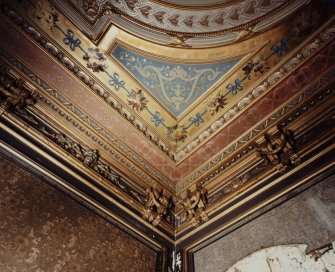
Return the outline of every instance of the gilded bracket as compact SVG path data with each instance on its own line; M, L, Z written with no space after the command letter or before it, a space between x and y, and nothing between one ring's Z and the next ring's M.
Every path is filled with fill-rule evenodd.
M32 92L24 86L24 80L20 78L16 79L12 76L4 69L0 68L0 114L6 111L14 108L17 110L21 110L27 106L30 106L36 103L36 99L32 96Z
M207 206L208 202L207 195L207 190L199 186L197 186L196 190L192 192L189 189L187 192L187 197L181 204L183 208L186 213L186 218L182 219L182 221L189 219L193 226L196 226L203 222L208 220L208 215L206 211Z
M300 158L296 150L296 142L294 138L293 132L289 130L285 131L280 130L277 126L273 130L266 133L255 143L255 145L259 155L264 159L269 161L273 165L274 165L279 172L283 172L287 167L299 163Z
M151 187L146 190L147 196L147 200L145 204L145 208L143 214L142 213L143 218L155 226L159 225L159 224L163 218L167 213L168 210L171 206L171 201L169 197L165 195L164 189L159 190L155 188Z

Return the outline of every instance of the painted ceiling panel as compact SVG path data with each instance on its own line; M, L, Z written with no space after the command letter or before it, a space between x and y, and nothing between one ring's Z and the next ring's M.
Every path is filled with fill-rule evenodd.
M238 26L245 21L244 15L258 20L264 27L263 13L257 13L260 6L266 12L283 2L292 11L309 0L229 1L220 8L233 11L216 21L207 16L209 8L197 7L201 16L188 17L188 8L174 14L187 14L187 20L156 12L156 5L167 9L174 5L161 0L75 1L65 9L57 8L68 1L17 1L18 6L6 0L7 5L0 5L0 34L7 39L0 39L0 66L7 69L0 69L0 110L6 136L11 142L11 130L15 141L27 142L27 150L40 143L35 152L50 163L64 163L64 178L72 170L75 181L69 178L68 187L75 185L92 200L102 205L103 213L122 210L134 229L156 235L158 243L162 237L171 243L186 245L187 241L200 241L202 233L212 235L220 224L225 227L235 220L242 220L256 204L260 206L269 201L275 192L281 195L299 184L312 173L310 166L320 168L332 164L334 137L333 113L334 103L335 17L328 0L312 1L290 17L280 18L282 10L276 9L266 31L259 31L259 25L248 25L238 30L239 37L236 43L200 48L193 46L192 39L202 37L194 35L198 23L206 30L205 21L215 24L223 20L234 20ZM190 28L194 21L194 31L170 37L176 43L155 43L138 32L127 31L115 23L119 17L131 21L126 12L120 13L123 7L131 14L140 13L146 18L136 24L144 30L151 25L146 20L178 21ZM74 18L73 14L82 11L103 27L105 18L115 20L111 26L105 28L102 36L91 36L85 27ZM314 154L323 164L314 163ZM170 35L167 28L163 35ZM194 201L196 209L190 208ZM144 228L138 228L143 223Z
M140 55L118 45L113 51L112 54L123 66L130 73L161 103L175 116L177 117L190 107L194 102L211 88L216 83L236 64L241 60L238 58L232 60L215 63L197 64L174 63Z

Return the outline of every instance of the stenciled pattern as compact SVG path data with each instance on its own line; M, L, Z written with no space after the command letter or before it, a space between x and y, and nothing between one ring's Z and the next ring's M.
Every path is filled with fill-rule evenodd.
M204 64L178 64L164 61L142 56L122 47L118 46L113 50L112 55L138 80L173 114L177 117L187 109L195 101L212 87L216 83L236 64L241 60L235 59L218 63Z
M30 174L0 157L0 226L0 271L4 272L21 271L62 271L66 272L93 271L138 271L151 272L156 271L156 253L136 239L130 236L60 192L51 188Z
M239 92L244 90L243 82L247 80L251 80L252 76L259 76L269 69L268 64L269 60L274 57L281 58L285 52L289 50L288 43L291 38L283 39L277 44L271 44L269 49L270 53L267 56L262 54L251 59L247 63L242 69L244 75L243 78L237 78L233 79L208 104L208 108L202 112L196 113L194 117L190 117L187 124L166 124L165 119L161 117L161 113L157 111L153 112L147 107L148 99L142 90L129 90L125 82L118 73L114 72L105 64L106 56L97 48L82 48L80 39L76 38L73 31L69 29L65 31L56 24L55 28L62 32L64 36L63 42L73 51L77 49L83 52L83 58L87 63L87 67L95 73L104 72L110 79L108 83L116 93L120 91L126 91L128 99L127 102L136 112L147 111L151 116L150 120L156 126L162 125L167 131L167 138L172 142L176 143L186 141L188 130L191 126L198 126L204 122L204 117L207 113L213 115L225 108L226 102L228 96L235 96ZM166 65L159 69L150 64L153 62L142 58L142 67L139 67L136 73L141 76L143 82L152 92L161 98L161 101L165 104L163 99L164 95L163 90L159 89L159 84L169 91L165 91L165 98L170 98L171 104L169 108L175 112L177 108L180 110L187 106L182 107L180 102L187 100L178 86L183 82L184 86L195 77L197 72L192 67L188 73L183 67L188 65L177 65L169 67L169 71ZM223 71L218 70L219 66L205 71L198 73L198 79L193 84L194 88L207 86L214 84L221 78L239 59L219 64L224 66ZM119 59L126 65L135 69L136 58L134 52L127 56ZM169 76L171 81L175 80L171 87L167 87ZM189 104L195 100L191 96L188 96ZM204 90L199 89L198 92L200 96ZM143 67L143 62L148 64Z

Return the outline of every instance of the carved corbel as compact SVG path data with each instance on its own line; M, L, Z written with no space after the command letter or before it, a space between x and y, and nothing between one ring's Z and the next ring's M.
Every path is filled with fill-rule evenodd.
M192 192L189 189L187 192L187 196L186 198L181 204L183 208L187 215L186 214L186 219L190 220L193 226L196 226L203 222L208 220L208 215L206 211L208 202L207 195L207 190L199 186L197 186L196 190Z
M255 143L258 153L261 157L268 161L275 166L278 171L281 172L285 170L287 166L295 165L295 164L299 163L300 159L296 149L296 142L292 131L283 131L276 127L273 130L266 133Z
M30 106L36 103L36 99L33 99L32 92L27 89L24 85L24 81L21 79L16 79L9 74L6 70L0 68L0 103L1 113L8 110L15 108L17 110L21 110L27 106Z
M157 226L161 221L167 213L167 212L171 205L171 201L169 197L165 195L164 189L159 190L155 188L151 187L146 190L147 195L147 199L145 204L145 208L142 216L146 220L152 224L152 225Z

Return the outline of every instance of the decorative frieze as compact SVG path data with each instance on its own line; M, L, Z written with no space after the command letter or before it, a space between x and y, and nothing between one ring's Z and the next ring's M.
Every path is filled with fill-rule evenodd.
M24 110L14 110L14 114L40 132L46 137L51 140L74 157L80 161L86 166L109 181L119 190L127 195L131 198L143 205L145 201L145 197L141 193L134 189L127 182L124 178L117 173L105 162L101 158L97 150L84 147L80 144L63 133L54 128L44 121L39 118L36 118L34 113L30 111Z

